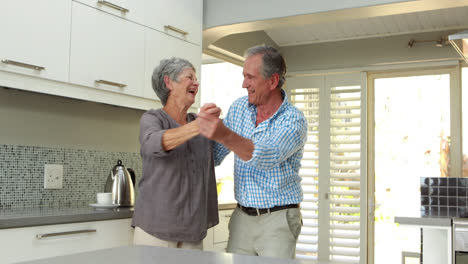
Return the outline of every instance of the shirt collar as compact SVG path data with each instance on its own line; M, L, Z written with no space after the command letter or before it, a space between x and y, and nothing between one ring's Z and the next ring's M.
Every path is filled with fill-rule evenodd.
M279 114L284 111L289 104L287 96L284 90L282 88L281 90L281 95L283 99L283 101L281 105L273 115L269 118L268 117L268 121L274 118ZM254 123L256 119L257 109L256 105L249 103L248 104L248 108L251 112Z

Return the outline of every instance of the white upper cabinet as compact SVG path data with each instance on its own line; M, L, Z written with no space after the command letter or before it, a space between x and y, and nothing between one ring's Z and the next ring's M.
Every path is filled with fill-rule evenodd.
M145 0L144 17L144 24L159 31L164 32L172 36L186 40L196 44L201 45L202 41L202 24L203 4L203 0L183 0L171 1L149 0Z
M175 56L185 58L194 64L200 79L203 0L180 0L174 1L152 0L2 0L0 23L0 86L31 91L145 110L159 105L151 85L151 73L161 59ZM199 107L200 90L192 107Z
M119 93L137 96L143 96L144 59L144 27L134 23L106 13L73 1L72 16L71 53L70 60L70 82L73 83Z
M0 29L1 34L0 41L0 70L5 71L23 74L61 81L68 81L69 48L70 38L70 24L71 0L6 0L1 2Z
M185 41L175 38L169 36L147 28L145 31L145 70L144 97L151 99L155 99L159 100L152 88L151 79L153 71L162 59L167 59L173 57L178 57L186 59L192 63L196 69L198 79L200 80L201 58L201 47ZM200 100L200 89L197 95L195 104L193 106L198 108Z
M145 0L73 0L79 2L98 9L129 20L142 24L144 16L144 4Z

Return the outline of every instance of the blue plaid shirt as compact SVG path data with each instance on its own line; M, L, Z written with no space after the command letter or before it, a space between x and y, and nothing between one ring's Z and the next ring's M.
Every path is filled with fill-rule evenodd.
M241 136L252 140L255 146L252 158L248 161L244 161L235 155L234 173L235 195L237 202L246 207L265 208L270 208L277 205L298 204L303 200L303 194L300 182L301 178L298 174L305 144L307 137L307 122L302 112L289 103L284 91L282 89L283 103L273 116L256 126L257 109L255 105L249 104L247 96L237 99L231 106L226 117L223 121L226 126ZM214 155L215 164L219 165L225 157L229 154L230 150L221 144L215 142Z

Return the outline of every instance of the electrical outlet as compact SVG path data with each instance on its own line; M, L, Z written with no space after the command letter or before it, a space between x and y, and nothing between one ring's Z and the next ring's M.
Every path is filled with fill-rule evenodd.
M44 167L44 189L62 189L63 187L63 165L57 164L45 164Z

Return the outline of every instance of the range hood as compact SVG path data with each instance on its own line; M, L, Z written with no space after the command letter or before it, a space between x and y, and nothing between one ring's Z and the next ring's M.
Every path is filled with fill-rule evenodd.
M448 36L448 40L461 56L462 56L466 63L468 63L468 30L454 34Z

